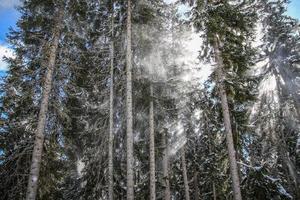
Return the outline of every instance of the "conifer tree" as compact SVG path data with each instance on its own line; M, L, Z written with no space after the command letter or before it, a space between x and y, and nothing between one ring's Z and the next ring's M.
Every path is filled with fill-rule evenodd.
M56 5L58 10L56 14L57 18L53 21L55 21L53 33L52 43L48 46L50 46L49 51L49 59L47 65L48 65L47 70L45 77L45 81L43 89L44 89L42 97L40 109L39 113L38 124L36 132L33 152L32 156L32 160L29 179L28 184L26 199L28 200L32 200L36 199L38 184L40 167L42 158L42 154L44 139L44 132L46 121L47 114L48 110L49 98L51 90L52 85L53 73L54 73L56 57L59 41L61 29L61 25L60 24L63 19L63 13L64 11L62 5Z
M119 54L118 52L120 44L119 40L120 34L119 19L118 15L120 11L117 9L119 2L114 1L114 6L110 0L101 4L97 1L83 1L81 6L77 12L80 17L78 22L81 26L79 27L75 25L71 31L77 34L71 35L70 40L74 52L68 55L68 59L74 61L70 70L70 78L66 91L66 103L68 114L70 119L69 123L65 124L65 136L70 144L70 156L75 153L81 155L74 162L78 164L72 167L75 171L80 167L80 176L75 176L75 181L79 183L74 186L65 186L71 189L70 194L76 194L85 199L92 199L100 197L104 197L108 198L113 191L113 180L111 164L114 162L112 140L114 134L111 126L115 115L111 109L115 104L112 97L114 90L112 82L120 74L114 74L122 61L114 63L115 59ZM72 180L72 172L70 174L69 180Z
M57 6L59 3L55 1L46 1L42 2L30 1L26 1L20 8L22 16L18 23L18 29L10 32L9 39L10 43L14 46L17 57L9 59L10 69L3 88L7 91L5 96L1 97L3 102L0 116L5 118L6 124L2 130L4 136L2 141L4 154L3 161L1 165L1 173L5 178L1 187L5 187L2 198L23 199L25 198L26 185L28 184L28 191L27 198L32 199L36 199L37 187L37 182L41 186L38 199L48 195L59 198L59 191L54 191L58 188L57 181L61 176L60 172L53 172L51 181L48 180L50 175L49 170L53 167L58 166L62 163L58 155L62 153L58 141L58 133L52 135L51 131L58 130L59 125L55 124L57 121L57 111L51 102L51 106L48 102L60 98L55 95L50 95L52 83L52 74L57 63L55 62L58 51L59 40L63 26L61 18L64 11L64 5ZM36 138L34 155L30 164L30 157L34 138ZM32 166L30 181L27 183L30 165ZM43 176L38 182L40 168ZM45 147L45 156L42 157L42 151ZM13 91L14 95L10 97L6 95L13 94L8 91ZM13 139L13 146L7 144ZM39 124L36 117L40 113ZM57 26L57 19L61 25ZM53 87L56 94L57 88ZM43 133L46 126L47 132ZM37 137L33 136L35 131ZM48 113L48 104L50 105ZM47 123L46 116L49 120ZM41 102L42 92L43 97Z
M299 34L294 34L297 26L297 21L285 15L287 5L289 1L280 1L276 2L268 1L262 1L261 5L259 26L266 29L266 33L261 33L263 43L259 46L258 63L261 79L259 89L259 94L252 117L252 121L257 127L256 131L259 138L258 143L253 149L253 153L258 150L259 153L254 156L253 162L257 165L263 165L263 169L269 173L269 176L273 176L279 179L278 183L296 198L299 196L299 176L297 172L296 162L297 158L295 148L289 148L288 146L297 146L297 135L295 131L298 127L299 105L299 96L297 93L297 73L295 70L296 63L299 62L299 53L295 50L299 48ZM282 165L288 170L283 170L278 165ZM278 159L274 159L274 155L278 155ZM278 194L278 190L272 194ZM283 176L278 174L284 174Z
M298 74L299 56L299 43L298 22L285 14L288 1L181 0L190 6L191 10L183 15L180 1L171 2L146 0L136 1L100 0L80 0L72 1L50 0L41 1L24 0L19 9L22 15L18 22L18 28L9 34L8 39L15 52L15 57L5 59L9 66L8 75L1 84L0 97L0 199L82 199L86 200L105 199L205 199L297 199L299 195L299 78ZM256 37L262 42L254 52L254 27L265 30ZM204 81L202 70L212 71L211 75ZM196 36L202 41L187 45Z
M251 35L254 22L253 8L251 8L251 1L245 11L241 8L247 4L245 3L231 4L233 2L227 1L197 1L196 10L198 11L194 13L193 23L200 30L204 30L205 34L206 54L204 56L211 56L210 49L213 49L215 60L217 67L215 74L215 80L218 84L219 96L221 100L221 105L223 116L223 120L225 128L228 153L229 158L233 192L234 199L242 199L241 193L239 176L240 172L236 161L237 151L237 145L234 144L233 127L233 121L236 117L234 112L230 112L230 109L234 109L240 103L246 103L251 97L244 88L234 88L234 85L238 85L238 82L245 78L245 72L251 63L250 59L252 55L251 51L247 43ZM231 106L234 101L235 106L231 108ZM241 126L235 122L235 123L236 127ZM243 100L241 98L243 94Z

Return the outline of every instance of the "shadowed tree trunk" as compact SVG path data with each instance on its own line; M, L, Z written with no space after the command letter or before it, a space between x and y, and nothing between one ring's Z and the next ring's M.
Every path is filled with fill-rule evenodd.
M149 154L150 160L150 200L156 200L155 182L155 141L154 122L154 114L153 95L153 86L151 83L150 88L150 96L151 100L150 101L149 120L150 133L149 137L150 141L150 156Z
M185 144L181 149L181 155L182 169L184 182L185 194L185 198L186 200L190 200L189 187L188 183L187 170L186 166L185 151Z
M133 200L134 198L134 186L133 165L133 127L132 106L132 59L131 38L131 34L132 36L131 29L132 24L131 19L132 15L131 0L127 0L127 33L126 40L127 44L126 57L126 116L127 124L126 122L127 127L126 130L127 136L126 140L127 156L127 200Z
M224 66L223 61L219 47L219 42L217 36L215 36L214 39L214 43L215 59L218 67L216 72L219 90L219 94L221 99L221 103L224 122L226 134L226 139L228 151L229 160L230 164L230 169L232 181L233 191L233 195L235 200L241 200L242 198L241 194L239 176L239 172L236 159L236 152L234 146L232 131L231 122L228 103L227 96L225 89L224 83L225 79L224 71Z
M112 2L111 24L111 37L110 56L110 104L109 129L109 139L108 158L108 192L109 200L113 200L113 183L114 185L113 178L113 149L114 137L113 133L114 123L113 119L114 113L114 104L113 106L114 100L114 6Z
M195 172L194 175L194 188L195 192L194 196L195 200L200 200L200 194L198 182L198 172Z
M171 198L170 188L169 177L169 152L168 141L167 132L165 129L162 134L162 144L164 148L163 159L163 176L164 194L164 200L170 200Z
M61 32L61 26L60 24L63 19L63 8L61 7L58 12L57 18L55 19L56 23L53 29L53 35L48 53L46 53L48 56L48 63L47 70L45 76L42 96L38 118L38 123L35 135L34 147L32 155L32 159L29 176L27 189L26 200L35 200L36 198L38 186L40 168L41 164L43 150L44 138L44 132L48 110L49 99L52 87L52 82L55 65L56 60L56 56Z
M215 183L213 183L213 199L216 200L217 200L217 196L216 191Z

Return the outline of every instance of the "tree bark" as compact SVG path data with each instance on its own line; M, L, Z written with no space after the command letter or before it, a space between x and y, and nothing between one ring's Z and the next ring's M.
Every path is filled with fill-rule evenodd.
M55 65L56 60L56 56L61 32L61 27L59 24L61 23L63 16L63 11L61 7L56 20L56 25L53 30L53 36L52 43L49 49L49 56L47 70L45 76L45 81L43 86L43 90L38 119L38 123L35 135L34 147L32 155L32 159L29 176L26 196L26 200L35 200L37 195L38 184L43 150L44 138L44 132L48 110L49 99L52 87L52 82Z
M164 200L170 200L171 198L170 188L169 177L169 151L168 142L168 138L166 134L166 130L164 130L162 136L162 143L164 148L163 161L163 172L164 190Z
M200 193L198 183L198 172L195 172L194 175L194 185L195 195L194 193L195 197L194 195L195 200L199 200L200 198Z
M185 198L186 200L190 200L189 187L188 183L187 170L186 166L185 151L185 144L181 149L181 160L182 164L183 176L184 182L185 194Z
M214 39L214 46L215 56L216 62L218 66L216 73L217 77L217 81L219 82L219 93L221 100L222 109L224 124L225 124L226 138L230 167L231 176L232 180L233 194L235 200L240 200L242 199L240 187L239 174L239 170L237 165L236 156L236 152L234 146L232 131L231 122L228 103L227 96L224 84L225 79L223 61L219 47L219 42L217 36L215 36Z
M213 199L216 200L217 200L217 196L216 191L215 183L213 183Z
M155 181L156 183L155 176L155 141L154 122L154 113L153 94L153 86L151 83L150 88L150 96L151 100L150 101L149 120L150 133L149 138L150 142L150 156L149 154L150 160L150 200L156 200Z
M113 200L113 183L114 185L113 176L113 149L114 137L113 133L114 123L113 119L114 113L114 104L113 106L114 100L114 9L112 4L111 23L111 33L110 62L110 104L109 129L109 139L108 158L108 184L109 184L108 188L108 192L109 200Z
M133 200L134 198L134 186L133 165L133 127L132 106L132 59L131 38L131 19L132 15L131 0L127 0L127 35L126 39L127 39L126 61L126 110L127 126L126 130L127 136L126 140L127 154L127 200Z

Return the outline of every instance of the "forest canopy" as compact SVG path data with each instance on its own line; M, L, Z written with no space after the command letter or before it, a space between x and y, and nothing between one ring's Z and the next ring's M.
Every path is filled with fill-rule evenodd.
M4 59L9 67L6 75L0 83L0 200L93 200L98 199L157 200L244 199L255 200L300 199L300 30L299 21L285 14L289 0L179 0L174 1L152 0L22 0L18 8L21 14L15 29L11 29L7 39L15 55Z

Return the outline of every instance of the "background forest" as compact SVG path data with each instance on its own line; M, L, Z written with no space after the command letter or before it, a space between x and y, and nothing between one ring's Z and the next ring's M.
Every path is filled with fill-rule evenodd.
M0 82L0 200L55 200L134 199L193 200L208 199L261 200L300 199L300 27L298 21L286 15L288 0L185 0L179 1L139 0L22 0L18 9L21 14L16 28L10 30L7 38L15 56L3 58L9 67L6 75Z

